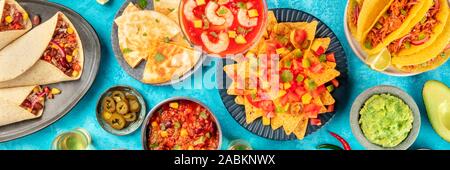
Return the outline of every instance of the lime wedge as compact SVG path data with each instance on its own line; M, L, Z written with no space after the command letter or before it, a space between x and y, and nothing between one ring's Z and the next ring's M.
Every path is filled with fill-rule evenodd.
M387 69L391 64L391 55L387 48L383 48L379 53L368 57L366 60L366 63L373 69L379 71L383 71Z
M107 3L108 2L110 1L108 0L96 0L99 4L103 5Z

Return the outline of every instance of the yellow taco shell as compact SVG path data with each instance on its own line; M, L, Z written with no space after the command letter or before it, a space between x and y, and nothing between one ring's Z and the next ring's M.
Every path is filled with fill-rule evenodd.
M376 46L371 49L369 49L365 48L364 43L368 34L378 21L384 14L389 8L391 4L386 7L376 18L377 18L371 27L370 27L362 33L361 38L359 41L364 51L369 55L373 55L378 53L379 52L389 44L393 41L403 36L409 32L411 31L415 24L410 24L413 23L418 23L426 14L429 8L433 5L432 0L421 0L416 4L412 7L407 18L404 21L400 27L396 30L392 32L380 43Z

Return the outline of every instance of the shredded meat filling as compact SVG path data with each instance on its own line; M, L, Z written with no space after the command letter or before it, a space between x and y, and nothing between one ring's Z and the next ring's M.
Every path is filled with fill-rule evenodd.
M439 13L440 5L438 0L435 0L432 8L430 8L423 20L414 26L413 30L407 35L400 39L396 40L389 45L388 48L391 53L397 53L401 50L403 49L410 48L411 45L419 45L424 43L430 36L433 32L433 29L439 22L437 18L437 14Z
M46 61L52 64L69 76L76 77L81 69L78 59L78 45L74 28L70 27L69 23L65 22L61 16L59 16L56 28L53 36L51 41L47 47L41 59Z
M25 23L26 21L24 16L18 9L14 4L11 4L5 3L2 16L1 18L0 27L0 31L17 30L19 30L24 29L26 24Z
M400 27L407 17L411 9L418 2L415 0L394 0L389 8L386 12L379 20L376 24L370 31L367 36L365 44L366 48L371 48L376 46L382 42L387 36L396 30Z

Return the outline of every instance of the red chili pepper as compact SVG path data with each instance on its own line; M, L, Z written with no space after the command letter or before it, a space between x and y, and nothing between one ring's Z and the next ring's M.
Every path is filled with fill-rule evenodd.
M334 137L343 145L345 151L346 150L351 150L351 148L347 141L343 138L337 134L333 132L329 131L328 132Z

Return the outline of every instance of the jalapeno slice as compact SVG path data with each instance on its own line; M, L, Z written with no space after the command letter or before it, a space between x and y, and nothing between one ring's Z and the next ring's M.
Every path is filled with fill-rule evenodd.
M115 113L113 115L112 113L109 123L113 129L120 130L124 128L126 124L126 121L122 115Z
M104 111L106 111L111 112L111 113L115 111L116 107L115 101L112 98L108 96L104 98L102 102L102 107Z
M129 111L129 107L128 103L124 101L121 101L116 104L116 109L117 113L119 113L123 115L128 113Z
M123 116L127 122L134 122L137 118L137 114L135 112L131 112L131 113L126 114Z
M125 95L122 91L113 91L112 94L112 98L117 102L124 101L126 100Z
M136 96L132 94L126 94L126 99L129 100L136 100L137 101L138 100Z
M139 112L140 110L140 103L136 100L129 100L130 112Z

